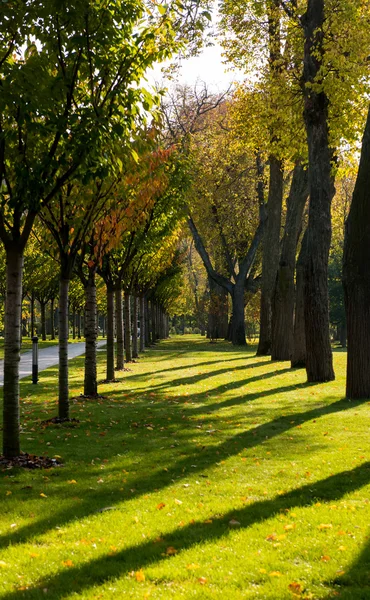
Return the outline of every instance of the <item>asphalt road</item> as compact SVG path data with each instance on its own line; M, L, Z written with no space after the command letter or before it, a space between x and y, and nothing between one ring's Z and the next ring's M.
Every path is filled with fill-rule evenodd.
M50 346L39 350L38 356L39 372L44 370L59 363L58 349L58 345ZM32 375L32 350L21 355L19 374L20 379L27 377ZM68 345L68 355L70 359L83 355L85 352L85 342L81 342L77 343L73 343ZM0 359L0 386L3 386L4 374L4 361ZM106 340L101 340L97 342L97 347L100 348L106 344Z

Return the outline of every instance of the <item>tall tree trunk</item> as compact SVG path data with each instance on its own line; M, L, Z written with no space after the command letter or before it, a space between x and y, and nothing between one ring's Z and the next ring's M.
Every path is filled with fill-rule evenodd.
M30 306L30 310L31 316L30 314L31 319L30 334L31 339L35 334L35 299L34 292L31 293Z
M214 281L209 275L208 277L210 296L208 322L208 331L211 339L225 338L227 336L228 322L228 292Z
M353 399L370 397L370 108L363 138L360 163L350 210L346 225L344 249L343 278L348 336L348 347L346 397Z
M77 311L73 310L72 319L72 335L74 341L76 337L76 312Z
M245 326L244 299L244 280L239 278L238 279L234 286L232 296L232 314L231 337L232 345L244 346L246 345Z
M51 299L50 310L50 328L51 340L55 340L55 331L54 314L55 308L54 310L54 305L55 299L53 298Z
M116 345L117 349L116 364L116 370L124 370L124 322L123 317L122 294L122 289L120 288L115 290L116 310Z
M82 319L81 315L81 311L79 310L77 313L77 335L78 339L81 339L81 323Z
M340 336L339 338L340 344L342 348L346 348L347 346L347 322L345 318L341 323L340 326Z
M102 337L105 338L106 329L105 325L106 327L106 319L105 315L103 315L102 320Z
M151 342L150 325L150 307L149 302L147 298L145 298L145 308L144 312L145 322L145 333L144 331L145 339L145 347L149 347Z
M41 330L42 340L46 342L46 302L40 302L41 318Z
M307 377L309 382L324 382L335 379L329 331L328 281L328 261L331 237L331 203L335 190L332 175L333 152L329 145L328 118L328 98L323 90L317 91L313 85L320 71L324 49L324 0L308 0L308 7L303 19L305 36L304 61L304 83L305 99L304 114L307 136L309 156L309 185L310 199L308 233L308 255L304 291Z
M282 206L283 192L283 171L282 162L272 155L270 158L270 172L269 193L267 205L267 221L264 234L263 243L262 273L261 296L260 321L260 334L257 355L268 355L271 350L271 334L272 300L279 261L279 248Z
M11 245L6 248L6 284L4 346L4 368L3 409L3 453L5 457L11 458L20 455L20 422L19 399L19 369L21 338L22 283L23 263L23 253L15 245Z
M59 319L58 325L59 337L59 392L58 407L59 417L62 419L69 419L69 393L68 370L68 348L69 328L68 305L68 293L70 280L61 276L59 284L59 309L58 313Z
M97 339L97 307L96 294L95 273L93 269L89 269L89 275L85 287L85 362L84 385L84 396L95 397L98 395L97 382L97 347L96 343Z
M291 368L306 368L306 342L305 331L304 308L304 295L305 273L307 259L308 245L308 234L306 230L302 240L300 252L297 262L296 273L295 315L294 322L293 352L291 362Z
M144 296L140 296L140 352L144 352L145 350L145 344L146 326L145 305L145 300Z
M151 341L153 345L156 341L156 332L155 307L155 303L152 299L150 302L151 314Z
M131 341L131 316L130 295L125 292L124 295L125 322L125 343L126 361L129 362L132 360Z
M133 358L137 358L138 356L138 299L136 295L134 295L133 298L133 335L132 354Z
M114 289L107 285L107 332L106 330L107 338L107 342L106 346L107 350L106 378L107 381L114 381L115 377L114 370Z
M294 281L297 245L302 223L303 212L308 196L308 171L299 164L295 166L289 195L287 202L287 213L281 253L273 299L272 324L272 346L271 350L272 360L286 361L291 360L293 352L294 306L294 300L295 290Z

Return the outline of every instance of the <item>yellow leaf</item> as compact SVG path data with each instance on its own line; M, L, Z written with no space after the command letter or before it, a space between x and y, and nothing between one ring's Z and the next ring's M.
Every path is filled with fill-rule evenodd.
M198 582L202 585L204 585L207 581L208 580L204 577L200 577L199 579L198 577Z
M289 590L290 590L293 592L300 594L303 590L302 585L297 582L291 582L288 586Z
M174 500L175 504L180 505L182 505L182 501L177 499Z
M326 555L322 556L321 557L321 561L326 562L330 561L330 556Z
M296 528L296 524L294 523L292 524L288 524L284 526L284 530L288 531L291 530L295 529Z
M68 483L71 484L77 484L77 481L73 479L74 480L69 480Z
M40 493L40 496L44 498L48 497L47 496L46 494L42 493Z
M332 524L321 524L317 527L321 530L330 529L332 528Z
M8 496L12 494L12 492L8 490L7 492L6 490L6 496Z
M156 508L159 510L161 510L166 506L165 503L162 502L158 504Z
M273 571L269 573L270 577L279 577L281 576L281 572L279 571Z
M173 547L171 546L167 548L166 553L168 555L173 555L177 553L177 550Z
M345 551L347 548L347 547L342 545L337 548L341 551Z
M189 564L188 564L186 568L189 570L194 570L200 568L200 565L193 563Z
M145 575L143 571L141 570L136 572L135 571L135 575L136 581L141 582L145 581Z

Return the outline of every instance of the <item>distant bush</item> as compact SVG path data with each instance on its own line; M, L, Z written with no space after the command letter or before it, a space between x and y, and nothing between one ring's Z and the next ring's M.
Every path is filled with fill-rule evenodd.
M200 329L198 327L194 327L193 329L193 333L196 334L200 334Z
M184 333L186 334L190 334L193 333L193 329L190 327L185 327L184 329Z

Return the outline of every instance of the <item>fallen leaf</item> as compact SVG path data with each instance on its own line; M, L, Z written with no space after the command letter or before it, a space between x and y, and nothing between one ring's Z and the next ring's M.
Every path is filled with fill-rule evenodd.
M69 479L68 484L77 484L77 481L73 479L71 480L70 481Z
M165 503L161 502L155 507L159 510L161 510L166 506Z
M189 570L194 570L200 568L200 565L193 563L189 564L188 564L186 568Z
M204 585L207 581L208 580L204 577L200 577L199 579L198 577L198 582L202 585Z
M238 527L242 524L240 522L234 519L231 519L229 522L229 526L232 527Z
M269 573L269 576L272 577L279 577L281 576L281 572L279 571L273 571Z
M301 593L303 590L302 585L297 582L291 582L288 586L289 590L296 593Z
M332 528L332 524L321 524L317 527L321 530L330 529Z
M180 505L182 505L182 501L177 499L174 500L175 504Z
M284 526L284 530L287 531L292 530L296 528L296 524L294 523L292 524L288 524Z
M46 494L42 493L40 493L40 496L44 498L48 497L47 496Z
M169 555L174 555L178 552L177 551L174 547L171 546L166 549L166 554Z
M8 496L12 494L12 492L8 490L7 492L6 490L6 496Z
M67 567L72 567L73 565L73 564L72 560L69 559L65 561L64 560L62 564Z
M143 571L141 570L136 572L135 571L135 575L136 581L141 582L145 581L145 575Z
M323 555L322 557L321 555L321 561L324 562L328 562L332 559L329 558L331 557L327 555Z

